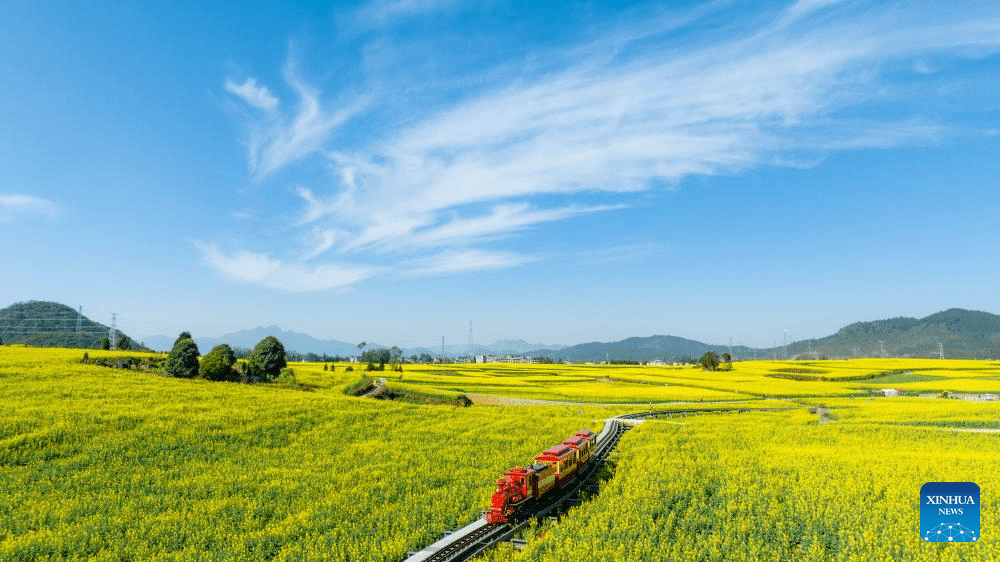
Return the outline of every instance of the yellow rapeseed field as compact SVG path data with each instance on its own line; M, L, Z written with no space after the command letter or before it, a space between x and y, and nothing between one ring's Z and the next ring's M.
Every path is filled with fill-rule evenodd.
M1000 363L989 361L914 359L857 359L824 361L736 361L731 371L706 372L694 366L574 365L476 364L436 365L406 365L402 378L406 383L464 393L600 403L636 403L682 401L721 401L769 398L820 397L857 397L882 388L901 388L912 393L957 392L1000 393ZM385 373L388 378L399 377L399 373Z
M646 402L689 400L692 409L735 398L741 406L782 405L792 411L732 415L720 414L647 422L625 436L599 494L533 536L524 553L500 548L489 555L493 560L808 559L859 560L937 559L942 553L972 560L989 560L997 533L1000 437L997 403L925 398L874 398L865 389L930 384L926 392L990 391L1000 368L992 362L873 360L796 362L737 362L731 372L707 373L691 367L568 365L405 365L403 373L379 372L392 386L446 396L467 393L621 405L471 406L413 404L344 396L343 389L362 374L341 364L326 372L321 364L295 364L296 388L176 379L79 363L83 351L0 346L0 497L0 560L307 560L397 560L475 518L486 508L497 476L581 428L599 429L606 417L642 409ZM971 480L983 487L983 542L945 551L918 541L918 486L931 480ZM91 357L137 354L89 351ZM820 421L817 404L829 409Z
M328 382L312 391L168 378L158 375L79 364L82 351L0 347L0 497L0 560L106 559L111 560L226 560L291 559L330 560L395 560L475 518L487 507L498 474L582 428L600 429L604 417L622 411L584 407L468 408L406 404L353 398L326 389L350 376L341 365ZM321 384L322 370L301 368L301 379Z
M620 445L614 475L602 484L599 494L572 511L558 523L544 525L521 553L503 545L486 557L493 562L521 560L550 561L581 559L609 562L659 560L854 560L998 560L1000 523L1000 439L997 434L956 431L946 424L925 427L885 424L884 420L924 418L926 423L957 401L914 400L901 402L884 400L850 403L849 424L836 419L823 424L806 411L687 417L683 421L647 422L627 434ZM982 539L979 543L948 544L925 543L920 536L919 487L930 481L973 481L982 488ZM1000 427L996 405L965 403L948 422L992 420L993 429Z

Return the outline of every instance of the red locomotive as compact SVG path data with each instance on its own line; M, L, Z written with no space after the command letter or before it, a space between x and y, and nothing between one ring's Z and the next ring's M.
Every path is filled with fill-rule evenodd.
M534 501L555 489L560 488L577 474L578 470L586 464L592 456L597 436L593 431L584 429L559 444L544 451L537 456L534 463L525 467L508 470L498 481L496 490L492 497L492 503L486 517L488 524L508 522L508 517L526 503Z

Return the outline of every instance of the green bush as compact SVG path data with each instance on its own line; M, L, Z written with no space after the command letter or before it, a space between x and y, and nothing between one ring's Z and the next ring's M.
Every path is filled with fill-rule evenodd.
M191 339L186 338L178 341L170 353L164 367L164 373L168 376L191 378L198 376L199 372L199 351L195 342Z
M235 356L231 347L226 344L221 344L214 347L202 360L200 367L201 374L205 379L217 381L233 381L237 380L237 374L233 367L235 363Z
M278 376L274 380L275 382L286 386L293 387L297 385L297 381L293 369L289 368L282 368Z
M272 336L267 336L256 345L247 362L247 374L252 378L262 379L266 381L274 380L287 365L284 347L278 339Z

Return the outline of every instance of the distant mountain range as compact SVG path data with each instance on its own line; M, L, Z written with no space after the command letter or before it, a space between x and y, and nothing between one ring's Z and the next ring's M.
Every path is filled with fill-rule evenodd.
M235 348L251 349L264 338L271 336L278 338L282 343L286 350L304 354L309 353L345 356L357 355L359 351L356 344L335 340L323 340L315 338L307 334L283 330L276 326L269 326L234 332L216 338L195 336L194 340L202 353L206 353L214 346L225 343ZM177 336L164 336L160 335L146 338L142 341L146 346L159 351L169 351ZM368 347L380 347L374 343Z
M270 326L234 332L215 338L194 336L195 342L203 353L223 342L235 348L252 348L261 340L271 335L279 339L287 350L302 354L311 353L319 355L325 354L333 356L358 356L359 350L356 344L333 339L327 340L318 339L306 334L283 330L276 326ZM476 345L475 349L478 354L518 355L542 348L551 349L560 349L566 346L546 346L542 344L532 344L522 340L500 340L491 345ZM146 346L158 351L169 351L176 337L159 335L145 338L143 342ZM441 348L414 347L416 348L402 348L405 356L418 355L425 353L434 356L441 353ZM444 354L449 357L457 357L467 355L468 345L447 345ZM368 343L365 349L376 349L384 346L377 343Z
M611 343L595 342L568 347L557 351L540 350L530 353L572 362L633 360L643 362L658 359L670 361L688 358L697 358L707 351L730 352L737 359L765 358L810 359L834 359L864 357L938 357L942 351L946 358L1000 358L1000 316L984 312L956 308L937 313L920 319L904 317L850 324L832 335L823 338L797 341L781 347L767 348L752 348L741 346L714 345L672 336L658 336L631 338Z
M989 313L955 308L933 314L921 319L902 317L847 325L834 334L823 338L797 341L782 347L756 348L710 344L674 336L657 335L646 337L634 337L614 342L592 342L569 346L534 344L518 339L499 340L489 345L474 345L474 354L541 356L574 362L678 360L698 358L707 351L730 352L738 359L761 358L807 359L869 357L936 357L942 353L949 358L1000 358L1000 316ZM68 306L52 302L30 301L0 309L0 342L5 343L25 343L39 346L98 348L110 328L87 318ZM203 354L220 343L248 350L268 335L280 339L287 350L303 354L354 356L359 352L356 344L337 340L321 340L305 334L270 326L235 332L216 338L196 337L195 340ZM141 341L146 347L159 351L168 351L176 336L152 336ZM441 353L441 347L403 348L404 356L427 354L435 356ZM468 345L454 344L444 347L445 355L452 358L466 356ZM384 346L370 342L365 349L375 349Z

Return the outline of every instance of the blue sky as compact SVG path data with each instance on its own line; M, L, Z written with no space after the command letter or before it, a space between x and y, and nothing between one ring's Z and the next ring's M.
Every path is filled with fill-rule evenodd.
M0 255L8 268L0 285L0 305L31 299L63 302L106 324L115 311L124 330L137 337L188 331L205 337L270 323L323 338L412 346L467 342L470 318L479 343L508 337L563 344L657 334L770 347L787 328L792 339L822 337L855 320L924 315L955 306L999 313L996 211L1000 200L1000 5L994 2L580 2L548 3L374 0L293 7L282 1L234 5L25 2L6 7L0 26Z

